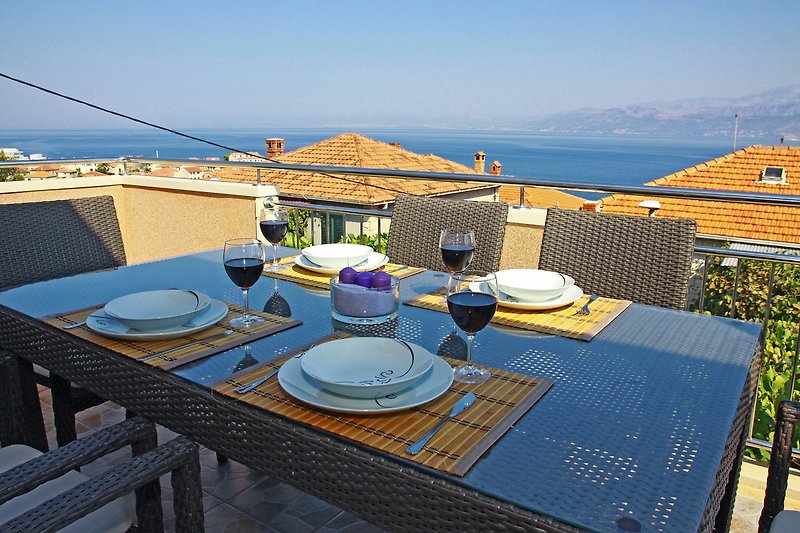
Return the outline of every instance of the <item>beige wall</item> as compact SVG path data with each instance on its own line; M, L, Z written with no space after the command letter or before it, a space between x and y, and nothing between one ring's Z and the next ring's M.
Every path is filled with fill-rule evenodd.
M252 198L226 196L196 192L166 191L159 189L125 186L122 191L121 202L115 200L129 263L136 263L222 247L226 239L241 237L255 237L256 219L255 203Z
M504 270L515 268L537 268L538 266L543 230L543 226L509 222L506 226L504 241L501 253L500 268Z
M118 177L43 180L35 182L12 182L0 184L0 204L53 200L104 195L111 195L114 199L128 262L132 264L222 247L226 239L241 237L258 237L257 213L263 205L263 198L277 194L275 187L163 178L122 176Z

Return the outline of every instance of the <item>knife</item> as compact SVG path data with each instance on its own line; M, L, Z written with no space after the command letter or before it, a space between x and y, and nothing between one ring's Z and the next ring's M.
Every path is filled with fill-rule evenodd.
M406 452L413 455L419 452L431 437L435 434L452 418L463 412L473 404L476 398L475 393L468 393L459 400L453 407L448 416L443 419L435 426L418 440L409 446L406 450Z
M140 361L147 361L181 349L197 344L223 338L235 332L231 330L226 330L224 332L201 339L193 341L171 348L150 354L137 358Z

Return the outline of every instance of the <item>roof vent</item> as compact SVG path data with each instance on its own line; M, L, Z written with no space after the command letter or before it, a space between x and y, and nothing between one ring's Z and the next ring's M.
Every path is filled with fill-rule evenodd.
M776 167L766 166L762 172L760 181L766 183L771 183L786 184L786 176L785 169L781 167Z

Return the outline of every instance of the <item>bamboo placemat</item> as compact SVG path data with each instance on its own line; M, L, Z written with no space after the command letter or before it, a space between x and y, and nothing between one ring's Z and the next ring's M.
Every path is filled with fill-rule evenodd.
M475 385L455 383L439 398L417 407L394 413L362 415L345 414L320 410L295 399L283 390L276 376L247 394L238 394L233 389L253 381L279 367L285 361L303 350L299 350L278 360L236 374L212 387L214 391L288 418L326 431L387 453L445 472L459 476L465 475L471 466L522 416L533 406L552 385L551 381L503 370L491 369L492 377L486 383ZM478 398L473 406L447 423L416 455L406 454L405 449L448 415L453 404L467 392L474 392ZM463 362L445 358L452 366ZM339 333L327 339L346 336Z
M295 256L282 258L279 264L287 265L286 269L279 272L264 271L265 276L286 280L317 288L329 289L331 274L324 274L318 273L302 268L294 263ZM424 268L412 267L405 265L389 263L373 271L384 271L394 276L402 279L424 271Z
M599 297L592 303L588 315L575 314L590 298L587 294L571 305L555 309L536 311L507 308L499 305L491 322L528 330L553 334L585 341L589 341L618 316L630 305L631 301ZM435 291L421 295L405 302L405 304L447 313L444 289L440 288Z
M282 317L264 312L249 311L265 319L263 323L247 329L237 328L229 324L230 319L243 314L243 307L227 303L229 310L228 314L214 326L196 333L175 339L154 341L122 340L108 338L94 332L85 325L64 331L123 355L137 359L195 341L219 335L227 330L234 332L229 335L175 350L163 355L147 359L142 363L168 370L183 365L301 324L301 321ZM70 312L53 315L42 319L47 323L59 328L86 320L89 315L103 306L98 306Z

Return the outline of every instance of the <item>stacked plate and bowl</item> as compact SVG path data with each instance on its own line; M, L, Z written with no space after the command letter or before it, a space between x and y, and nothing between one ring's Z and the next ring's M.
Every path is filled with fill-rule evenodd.
M452 382L452 369L445 361L417 345L395 339L378 337L356 337L335 340L313 347L300 356L290 359L282 365L278 375L281 386L291 395L311 405L335 411L350 413L367 413L390 412L410 408L432 400L446 391Z
M378 268L388 262L388 256L373 251L371 247L364 245L335 243L311 246L303 249L301 254L295 258L295 264L310 271L328 274L337 274L342 268L349 267L353 268L358 272L370 271Z
M505 307L529 310L541 310L552 309L572 304L583 296L583 290L574 284L574 279L565 274L545 270L531 269L511 269L496 272L497 282L500 293L498 297L498 304Z
M95 332L113 338L139 340L158 340L176 338L200 331L212 326L227 315L228 309L226 303L213 299L201 292L189 290L168 289L141 292L125 295L110 301L101 309L91 314L87 319L87 326Z

